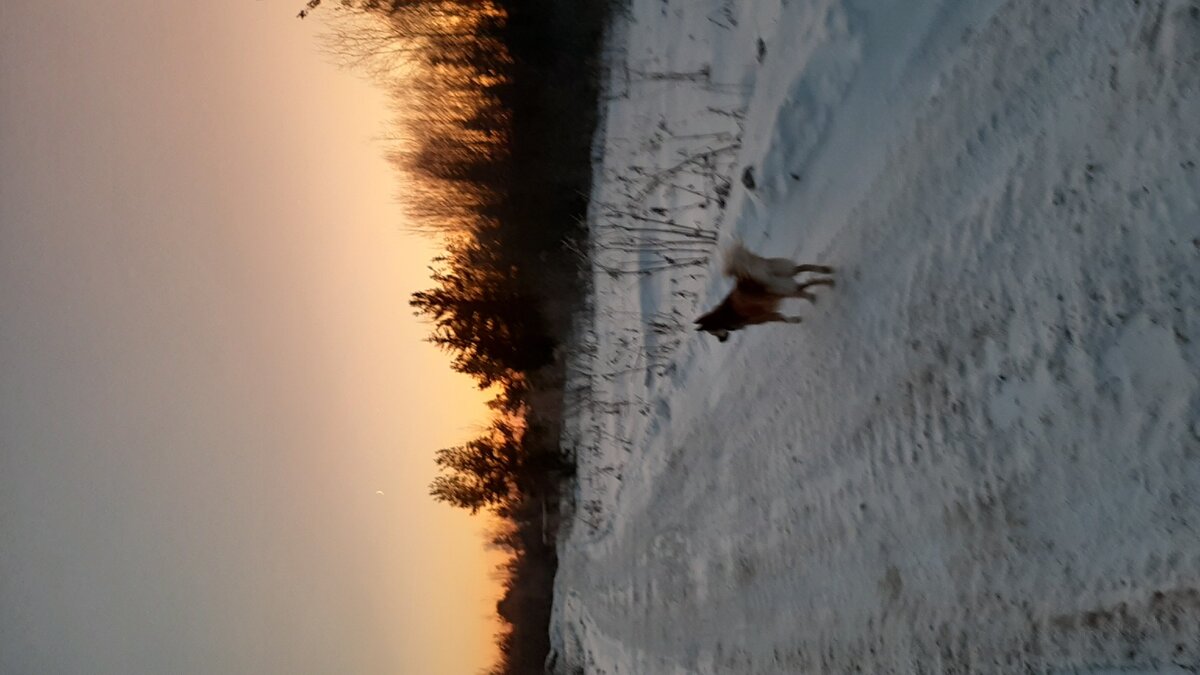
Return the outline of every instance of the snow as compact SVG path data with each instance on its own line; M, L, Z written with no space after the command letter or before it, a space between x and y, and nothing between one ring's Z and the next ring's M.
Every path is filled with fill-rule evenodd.
M587 673L1192 672L1200 665L1200 164L1200 5L1193 0L1063 2L1050 0L634 0L608 38L609 73L590 218L594 289L573 360L566 441L580 465L570 515L562 531L552 631L554 671ZM839 283L814 306L795 304L805 323L751 327L723 343L691 330L691 320L720 301L730 284L720 276L719 246L737 236L760 253L835 266Z

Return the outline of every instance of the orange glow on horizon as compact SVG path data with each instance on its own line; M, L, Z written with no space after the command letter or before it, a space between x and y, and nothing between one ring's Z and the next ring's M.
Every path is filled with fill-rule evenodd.
M383 157L398 146L388 92L325 67L316 86L338 102L341 120L313 124L307 138L332 124L355 129L361 138L388 138L387 142L372 141L354 149L354 166L333 167L324 182L308 189L345 191L340 198L327 200L329 205L357 204L355 214L332 211L324 216L332 224L323 249L324 275L345 280L337 318L328 323L329 342L334 353L344 353L348 346L361 355L354 366L358 373L342 384L341 405L348 420L366 400L392 411L377 416L388 426L373 433L394 443L392 452L370 462L387 483L386 496L398 495L400 503L392 513L388 559L406 562L392 573L404 576L392 611L403 619L396 628L429 653L415 672L450 672L454 667L435 665L469 659L481 670L493 664L500 654L494 638L501 629L495 606L502 593L495 569L508 558L503 552L487 549L485 542L497 523L490 514L473 515L433 501L427 489L437 470L432 460L436 449L466 442L489 423L492 392L480 391L471 379L450 370L450 357L425 340L430 325L412 315L407 296L430 286L429 267L441 248L431 237L409 235L402 207L392 197L397 191L398 172ZM436 541L451 557L432 558L413 548L413 539ZM318 76L315 67L298 76L311 80ZM307 27L320 30L310 19ZM401 183L400 193L411 189Z

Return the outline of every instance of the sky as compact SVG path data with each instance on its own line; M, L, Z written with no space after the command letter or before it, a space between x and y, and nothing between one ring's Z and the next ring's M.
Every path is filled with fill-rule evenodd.
M292 19L302 3L285 0L213 0L204 2L4 0L0 5L0 672L52 674L273 673L474 673L492 662L497 556L482 545L487 523L429 499L433 450L469 440L485 421L484 396L424 339L427 327L412 315L406 298L427 284L434 243L407 233L395 196L403 187L382 157L387 114L383 93L319 55L316 22Z

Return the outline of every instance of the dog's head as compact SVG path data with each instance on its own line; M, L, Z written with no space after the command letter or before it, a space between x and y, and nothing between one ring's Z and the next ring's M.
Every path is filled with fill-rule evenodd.
M697 331L707 332L715 336L721 342L727 341L729 337L730 331L721 317L717 315L717 311L713 311L698 318L694 322L697 326Z

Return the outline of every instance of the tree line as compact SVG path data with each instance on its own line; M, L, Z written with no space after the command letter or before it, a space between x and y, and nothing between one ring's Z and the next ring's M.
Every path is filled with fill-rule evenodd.
M581 269L570 245L581 236L591 178L590 151L598 104L595 62L610 5L593 0L325 0L310 0L299 13L328 12L327 51L340 62L369 72L387 85L399 122L389 158L403 176L401 198L410 226L443 239L446 248L432 268L432 287L413 294L409 304L432 325L429 340L451 354L453 369L472 376L481 388L495 391L493 421L481 435L462 445L435 451L439 472L429 488L433 498L475 513L483 509L500 516L502 525L491 541L511 554L503 572L505 592L496 609L508 628L497 637L502 657L490 674L540 672L547 651L552 584L557 561L552 537L562 479L571 474L573 465L559 447L564 363L558 358L583 290Z

